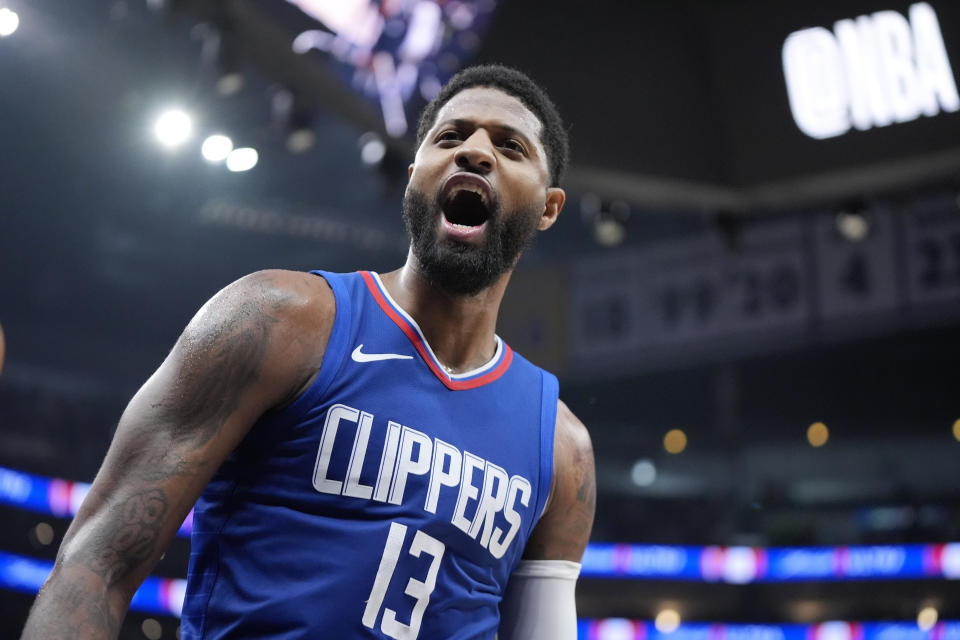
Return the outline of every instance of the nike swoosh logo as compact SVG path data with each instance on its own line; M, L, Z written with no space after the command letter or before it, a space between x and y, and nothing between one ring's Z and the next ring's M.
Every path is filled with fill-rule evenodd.
M388 353L366 353L362 352L363 344L359 344L351 354L351 358L358 363L362 363L387 360L400 359L413 359L413 356Z

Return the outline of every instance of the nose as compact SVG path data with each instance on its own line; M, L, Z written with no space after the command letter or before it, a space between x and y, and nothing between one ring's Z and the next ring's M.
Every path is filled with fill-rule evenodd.
M495 162L492 141L483 129L478 129L461 144L457 148L454 155L455 162L459 168L482 174L488 173L493 169Z

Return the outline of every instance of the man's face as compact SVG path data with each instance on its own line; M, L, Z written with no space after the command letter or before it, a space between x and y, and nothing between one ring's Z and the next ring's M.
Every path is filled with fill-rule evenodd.
M551 226L562 208L564 197L562 189L548 188L549 177L546 153L540 139L541 123L519 100L496 89L477 87L459 92L441 108L433 126L424 139L411 166L403 211L413 253L422 271L435 286L452 295L472 295L489 286L512 268L537 231Z

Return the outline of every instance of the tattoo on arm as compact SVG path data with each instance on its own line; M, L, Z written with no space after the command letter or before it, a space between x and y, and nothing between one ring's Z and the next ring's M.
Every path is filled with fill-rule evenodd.
M160 488L153 488L129 496L110 508L109 526L104 528L96 540L85 547L77 560L102 578L108 587L112 587L126 577L138 566L153 554L168 505L166 496Z
M259 378L260 369L277 319L261 309L257 302L243 303L235 319L218 328L213 334L199 339L205 344L196 344L196 352L203 355L192 356L185 364L184 379L177 384L175 396L166 398L152 407L157 411L154 418L168 430L175 441L187 442L197 449L207 443L236 408L244 391Z
M84 570L78 571L69 567L60 566L54 571L71 575L55 581L50 581L44 586L35 602L22 634L21 640L47 640L51 638L100 639L116 639L120 629L123 613L112 610L108 600L98 596L103 592L102 580Z
M596 492L594 472L592 468L583 475L580 487L577 492L577 501L585 505L591 505L595 504L595 500Z
M527 543L523 557L527 559L559 559L579 561L589 538L593 523L596 499L595 472L592 447L586 429L561 402L561 409L558 415L556 454L553 494L548 508Z
M110 609L106 602L98 601L90 602L90 595L84 587L75 583L66 583L57 592L67 615L62 617L50 617L43 620L49 627L45 628L46 637L76 637L80 638L95 637L101 633L117 635L120 625L120 620Z
M586 451L578 450L577 457L577 465L580 471L580 483L576 493L575 502L571 509L571 519L569 525L571 532L571 537L581 536L585 545L592 529L595 514L596 494L595 469L592 450Z
M267 300L257 299L241 302L228 320L198 330L185 332L178 347L182 354L176 381L160 399L150 404L151 411L144 417L132 416L129 427L136 438L155 438L158 432L169 438L169 446L155 447L147 459L143 459L144 450L130 450L130 457L138 456L138 465L129 465L130 459L119 461L125 467L136 467L137 480L153 482L176 476L197 475L207 463L192 456L214 437L237 408L245 392L261 378L261 372L278 320L274 311L293 298L292 294L268 289L272 284L268 275L255 275L255 282L268 291Z

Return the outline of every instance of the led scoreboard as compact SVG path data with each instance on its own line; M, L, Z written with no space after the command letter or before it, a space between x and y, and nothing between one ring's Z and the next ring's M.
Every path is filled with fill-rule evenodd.
M811 27L794 32L785 41L782 52L784 72L792 115L798 127L808 136L820 139L842 135L854 127L861 131L960 110L960 99L954 74L935 10L926 1L911 5L906 16L896 11L886 10L835 22L832 31L824 27Z
M957 62L960 58L960 4L951 1L903 2L884 0L842 0L837 2L773 3L766 7L756 3L736 3L738 12L727 7L716 10L716 31L712 38L712 76L718 104L728 182L736 186L749 186L801 177L853 171L865 172L884 164L903 168L899 175L919 171L918 159L937 165L929 173L943 175L957 168L960 154L960 96L958 92ZM864 180L865 188L885 188L879 177L873 185Z
M329 55L346 83L379 106L387 134L400 138L410 131L408 103L418 107L435 96L444 82L474 54L496 4L496 0L336 0L286 0L316 24L311 28L304 28L295 38L292 45L294 53L303 54L316 50Z

